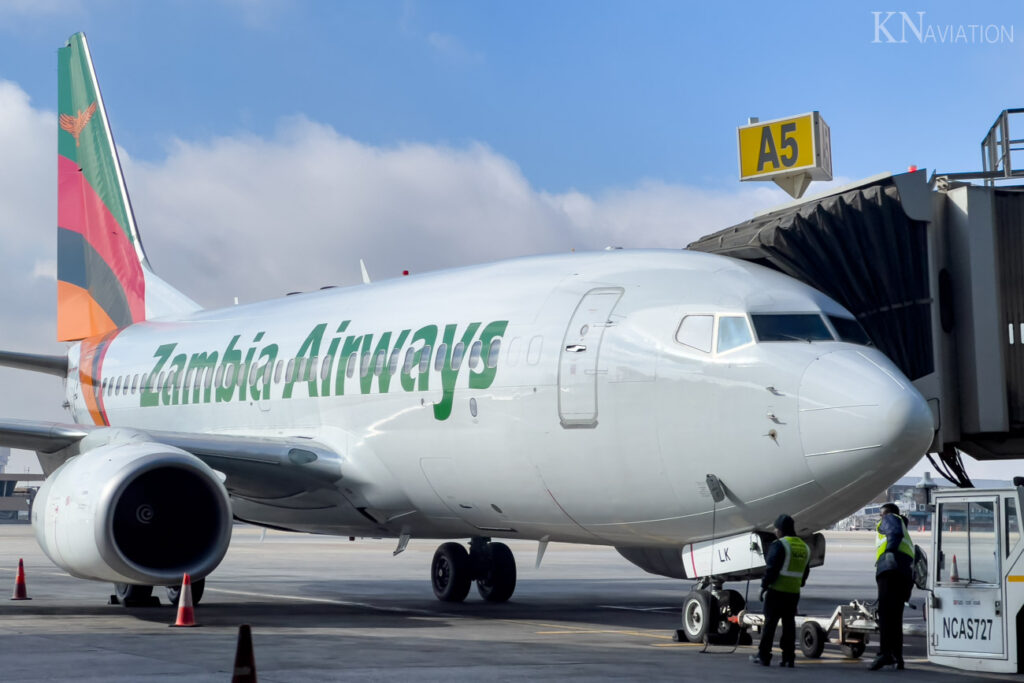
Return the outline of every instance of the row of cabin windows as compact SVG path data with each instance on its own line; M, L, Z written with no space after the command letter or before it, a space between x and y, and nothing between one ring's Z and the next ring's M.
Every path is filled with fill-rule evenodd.
M214 385L225 388L234 385L240 373L243 377L247 367L243 364L220 365L215 368L189 369L182 384L180 373L161 372L155 379L146 374L125 375L103 380L101 391L108 396L134 395L148 387L159 393L167 382L187 390L203 387L210 390ZM286 364L284 360L278 360L275 366L252 363L248 369L248 384L254 385L262 372L264 383L274 383L303 381L326 380L330 377L333 358L327 355L322 360L318 357L289 359ZM350 355L344 372L348 378L354 377L357 370L362 378L371 373L377 377L386 372L392 375L396 374L401 356L401 349L392 350L390 356L382 349L373 354ZM448 351L447 344L441 342L434 355L432 345L426 345L419 349L410 347L405 354L401 369L407 375L416 364L419 373L429 372L432 356L434 369L439 372L444 368ZM501 346L501 339L492 339L486 359L482 358L482 342L478 340L469 347L468 367L475 372L485 366L492 369L496 367ZM452 347L450 368L457 371L466 357L466 344L459 342ZM152 379L156 386L149 386Z

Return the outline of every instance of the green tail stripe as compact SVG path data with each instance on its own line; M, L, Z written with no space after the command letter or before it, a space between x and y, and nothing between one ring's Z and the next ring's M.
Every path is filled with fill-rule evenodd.
M91 71L82 33L75 33L69 40L67 46L58 51L59 85L58 102L59 114L82 120L91 105L96 104L95 110L79 132L77 144L73 133L59 126L58 153L78 163L90 184L133 244L136 240L132 234L127 195L123 193L112 141L104 124L104 111L100 99L98 86Z

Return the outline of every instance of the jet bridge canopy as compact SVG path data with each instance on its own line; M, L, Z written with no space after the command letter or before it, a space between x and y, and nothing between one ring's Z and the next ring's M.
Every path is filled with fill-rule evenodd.
M928 277L927 222L910 218L903 208L899 189L891 176L849 190L763 215L696 241L688 248L731 256L771 267L824 291L856 315L876 345L913 381L934 371L932 340L930 332L931 302Z
M882 174L822 195L787 205L695 241L688 248L744 259L779 270L824 292L853 312L876 344L902 369L929 402L935 418L936 436L930 451L941 455L940 472L962 485L971 485L959 461L958 450L980 459L1024 457L1024 186L994 188L957 182L954 176L927 179L924 170L902 174Z

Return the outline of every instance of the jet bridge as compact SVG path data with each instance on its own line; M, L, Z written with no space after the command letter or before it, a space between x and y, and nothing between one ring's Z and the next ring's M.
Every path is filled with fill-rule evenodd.
M961 450L978 459L1024 458L1024 185L996 186L995 181L1024 179L1024 170L1014 170L1009 159L1024 141L1009 139L1009 117L1024 110L1005 110L982 143L984 172L926 176L925 171L880 175L766 212L749 220L695 241L688 248L745 259L779 270L828 294L856 315L877 346L891 358L929 401L938 430L929 456L944 475L962 486L971 486L959 458ZM970 185L964 180L985 180L985 185Z

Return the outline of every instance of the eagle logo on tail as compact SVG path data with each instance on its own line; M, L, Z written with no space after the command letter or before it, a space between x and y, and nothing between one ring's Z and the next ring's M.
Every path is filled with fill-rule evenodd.
M80 146L79 135L91 119L96 109L96 102L94 101L85 111L79 110L75 116L65 114L61 114L59 118L60 128L73 135L76 142L76 147Z

